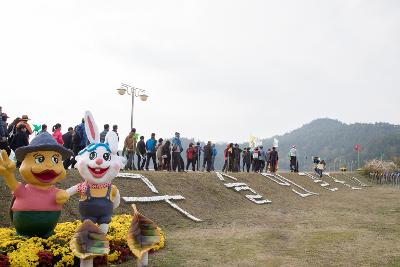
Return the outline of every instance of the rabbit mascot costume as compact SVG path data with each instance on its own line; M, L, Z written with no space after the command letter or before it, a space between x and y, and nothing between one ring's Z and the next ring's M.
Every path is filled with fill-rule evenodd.
M112 131L107 133L104 144L100 142L100 135L92 115L89 111L86 111L84 119L85 121L85 131L90 144L76 155L77 168L84 181L83 182L68 189L67 191L70 196L78 193L80 194L79 209L80 216L82 221L89 219L94 223L98 224L101 231L106 234L108 231L108 225L111 221L111 217L114 209L118 207L120 203L120 194L118 188L114 185L112 185L112 181L117 175L124 164L125 159L117 155L118 149L118 137L116 133Z

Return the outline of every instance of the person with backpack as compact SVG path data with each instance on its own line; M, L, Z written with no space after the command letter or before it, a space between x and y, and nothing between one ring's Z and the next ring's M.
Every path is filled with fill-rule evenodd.
M182 164L183 160L181 156L181 153L183 150L182 144L180 138L180 133L176 132L174 137L171 142L172 146L172 170L175 171L176 171L177 168L179 172L184 170L184 168L182 168Z
M59 123L58 123L52 127L52 137L56 140L59 145L63 146L64 144L64 142L62 138L61 128L61 124Z
M137 162L138 170L143 170L146 162L146 145L144 141L144 136L140 136L140 139L138 143L137 144L136 151L137 159L138 157Z
M154 161L153 162L154 170L157 171L156 154L156 144L155 133L151 133L151 138L146 141L146 148L147 158L145 168L147 172L149 169L150 160Z
M17 117L12 123L8 125L7 130L8 139L8 143L11 144L12 140L16 133L17 127L18 122L20 121L20 117Z
M25 132L27 132L26 125L22 123L23 124L18 124L16 133L10 144L10 148L15 152L18 148L29 145L28 134ZM17 161L16 166L18 168L20 167L21 163L20 161Z
M196 152L193 146L193 143L190 143L189 146L186 151L187 164L186 165L186 170L187 172L190 165L191 164L192 166L192 171L195 171L195 167L194 156Z
M9 146L7 130L7 119L9 118L6 113L1 113L0 124L0 151L3 150L5 150L9 156L11 152L11 150Z
M321 179L323 175L323 172L325 169L326 164L324 160L319 161L318 159L318 163L316 165L315 171L319 176Z

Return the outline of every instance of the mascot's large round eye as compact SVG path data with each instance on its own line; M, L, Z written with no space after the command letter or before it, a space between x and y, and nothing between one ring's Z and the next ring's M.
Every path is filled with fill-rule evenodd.
M58 157L53 155L51 159L54 164L58 164L59 160Z
M103 155L103 159L106 161L110 161L111 160L111 156L110 153L104 153Z
M89 158L91 160L95 159L97 157L97 153L93 151L93 152L90 153Z
M40 155L39 155L35 157L35 163L40 164L44 162L45 160L44 156Z

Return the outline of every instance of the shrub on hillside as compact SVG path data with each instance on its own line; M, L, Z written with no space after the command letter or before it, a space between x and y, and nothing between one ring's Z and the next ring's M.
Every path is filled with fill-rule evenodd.
M398 166L392 161L382 161L375 159L367 162L365 166L363 168L365 174L368 175L372 173L377 174L382 174L386 172L393 172L399 170L399 166Z

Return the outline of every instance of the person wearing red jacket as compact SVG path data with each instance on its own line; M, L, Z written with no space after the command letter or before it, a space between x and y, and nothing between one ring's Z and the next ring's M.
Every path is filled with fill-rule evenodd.
M52 135L55 140L56 140L59 145L63 146L64 144L64 142L62 136L61 129L61 125L62 124L58 123L57 124L53 126L52 131L53 132Z
M195 171L195 159L194 161L196 151L194 147L193 148L193 143L190 143L189 146L186 151L187 162L186 167L186 171L188 171L189 165L192 164L192 170Z

